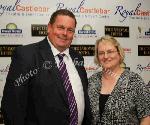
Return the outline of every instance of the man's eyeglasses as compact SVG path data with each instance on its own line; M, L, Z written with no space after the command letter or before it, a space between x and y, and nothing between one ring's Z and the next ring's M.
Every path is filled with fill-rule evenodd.
M98 52L98 55L102 57L106 56L104 55L107 54L107 56L111 56L112 55L116 52L119 52L116 50L109 50L105 51L106 52L102 51Z

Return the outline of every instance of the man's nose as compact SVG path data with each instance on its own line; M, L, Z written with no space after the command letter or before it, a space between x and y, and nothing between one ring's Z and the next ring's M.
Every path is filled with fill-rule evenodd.
M64 29L63 32L64 35L67 35L67 29Z

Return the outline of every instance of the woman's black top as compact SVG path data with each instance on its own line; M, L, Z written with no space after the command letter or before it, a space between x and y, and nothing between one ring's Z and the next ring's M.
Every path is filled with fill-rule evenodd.
M102 116L102 114L104 110L106 101L108 100L109 94L100 94L99 101L99 107L100 119Z

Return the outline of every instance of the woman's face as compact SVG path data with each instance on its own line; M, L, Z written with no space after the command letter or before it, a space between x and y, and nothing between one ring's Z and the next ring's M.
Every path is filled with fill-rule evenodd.
M104 68L107 69L113 70L120 67L120 63L121 57L118 51L117 50L117 49L111 42L107 40L103 40L103 41L99 43L98 48L98 57L100 65Z

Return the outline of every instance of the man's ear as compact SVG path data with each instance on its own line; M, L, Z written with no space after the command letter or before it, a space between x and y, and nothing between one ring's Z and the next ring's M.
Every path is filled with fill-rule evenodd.
M47 33L49 33L51 29L52 25L49 23L48 22L47 29Z

